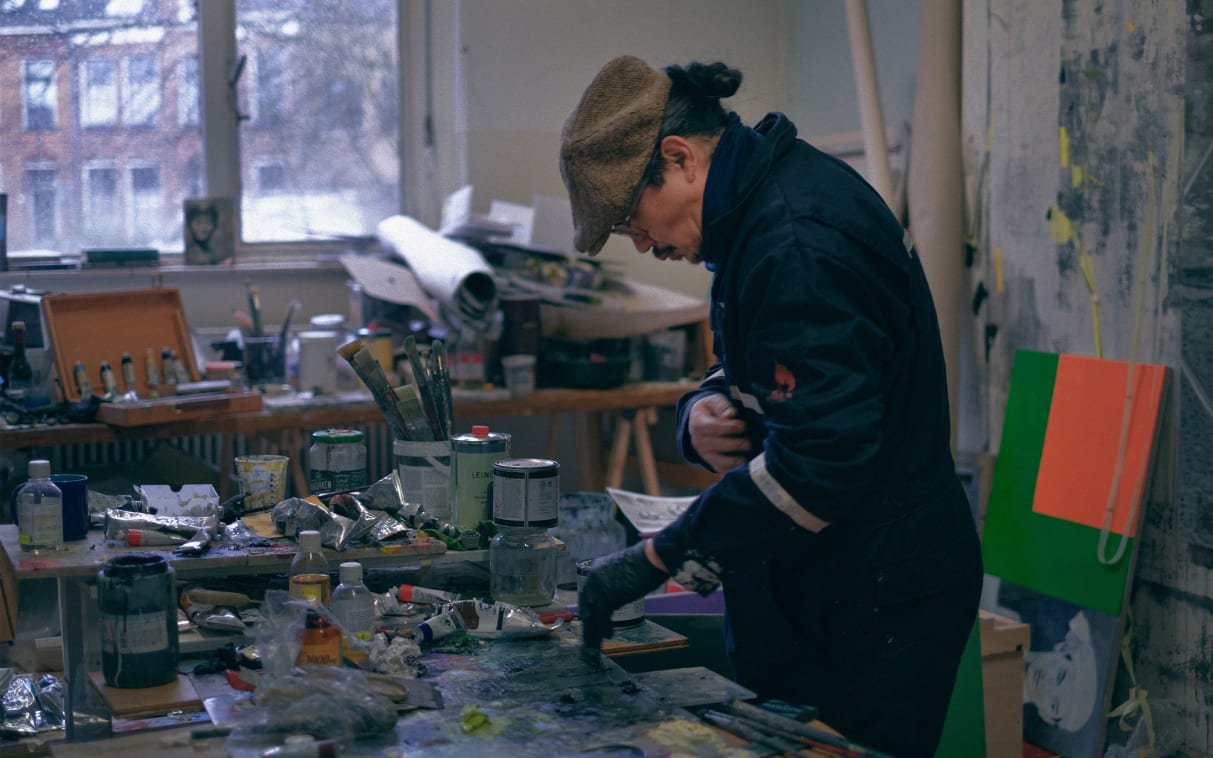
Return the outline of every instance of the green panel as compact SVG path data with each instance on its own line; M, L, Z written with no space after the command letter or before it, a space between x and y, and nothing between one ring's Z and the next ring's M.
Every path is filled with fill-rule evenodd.
M975 623L959 665L957 677L945 722L942 737L934 758L983 758L986 754L986 743L980 624L979 620Z
M1058 355L1021 351L1017 353L1010 386L1002 438L994 472L983 533L983 557L986 572L1023 587L1119 617L1123 605L1129 561L1127 557L1111 568L1097 561L1099 529L1031 512L1058 360ZM1107 554L1114 553L1120 538L1110 534ZM1125 552L1132 556L1132 539Z

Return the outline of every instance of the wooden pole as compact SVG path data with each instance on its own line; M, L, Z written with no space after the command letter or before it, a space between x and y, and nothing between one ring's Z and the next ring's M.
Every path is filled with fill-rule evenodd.
M865 0L847 0L846 7L851 53L858 97L868 179L890 208L894 208L893 185L889 168L888 149L877 81L868 17Z

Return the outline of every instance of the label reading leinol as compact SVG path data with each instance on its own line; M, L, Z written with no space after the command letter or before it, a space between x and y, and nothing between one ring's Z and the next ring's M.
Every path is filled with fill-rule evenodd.
M454 487L454 510L451 521L464 529L477 529L480 523L492 519L489 500L489 493L493 475L493 463L508 458L511 435L502 433L487 433L483 435L465 434L451 438Z
M493 463L493 481L492 494L494 523L506 526L525 526L549 528L557 525L559 504L559 464L553 460L526 458L522 459L507 459Z

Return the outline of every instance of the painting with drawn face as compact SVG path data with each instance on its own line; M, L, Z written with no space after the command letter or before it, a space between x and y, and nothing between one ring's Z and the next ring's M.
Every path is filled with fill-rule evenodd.
M988 577L980 606L984 609L1029 625L1031 629L1031 649L1024 652L1023 711L1025 740L1060 755L1077 758L1098 755L1103 738L1107 694L1118 656L1119 618L1076 605L993 578Z
M224 198L194 198L184 200L184 259L187 264L202 265L229 264L233 262L232 232L228 228L231 224L231 201Z

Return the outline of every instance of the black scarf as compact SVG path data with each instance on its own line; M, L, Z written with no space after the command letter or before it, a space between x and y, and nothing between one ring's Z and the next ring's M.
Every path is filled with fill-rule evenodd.
M727 248L727 240L709 240L707 232L714 222L726 215L738 199L737 175L740 168L744 166L761 138L753 129L743 125L736 113L730 113L724 130L713 153L704 192L702 227L704 231L702 250L705 267L711 271L715 271L721 256Z

